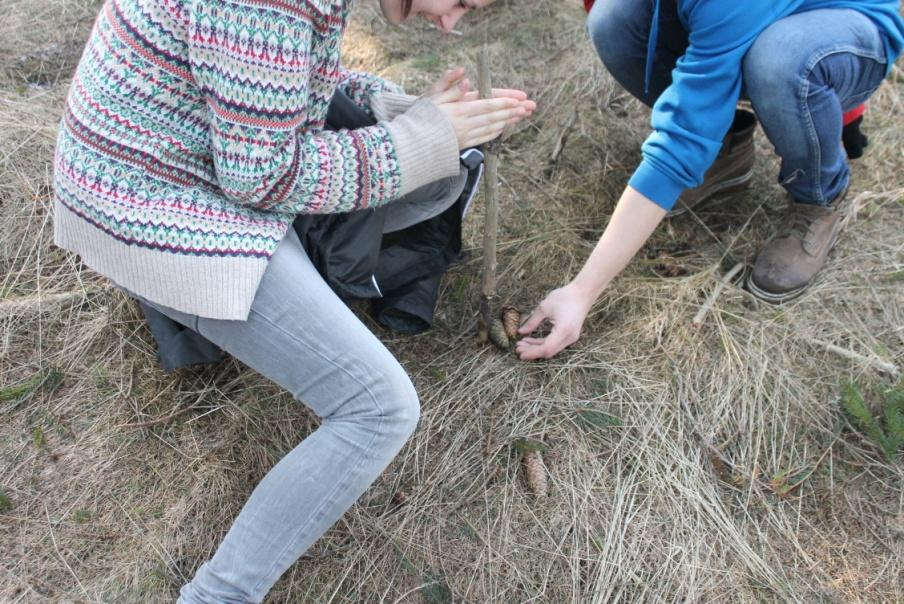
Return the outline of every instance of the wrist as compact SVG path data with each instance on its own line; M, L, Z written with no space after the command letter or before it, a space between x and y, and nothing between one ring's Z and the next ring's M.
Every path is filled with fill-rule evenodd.
M400 196L416 189L421 186L445 177L458 175L460 168L459 145L453 125L438 107L429 99L421 97L408 110L391 121L382 123L392 138L394 144L402 178Z
M588 310L590 308L605 288L605 284L594 284L585 279L580 274L565 286Z
M389 121L409 110L418 99L418 97L405 94L400 94L389 92L384 92L375 96L371 100L371 108L375 118L379 121Z

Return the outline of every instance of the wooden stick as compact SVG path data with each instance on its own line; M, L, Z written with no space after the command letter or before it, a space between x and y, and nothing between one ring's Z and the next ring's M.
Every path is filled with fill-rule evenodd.
M484 190L486 201L484 235L484 257L482 293L478 326L478 340L484 344L488 338L488 329L492 319L492 302L496 294L496 269L497 263L496 254L498 222L498 205L496 193L496 187L498 176L498 159L496 141L492 141L484 146L485 158ZM479 91L481 98L492 98L489 51L485 45L478 54L478 69Z
M867 356L809 336L803 336L811 344L824 348L828 351L849 360L867 365L896 379L902 373L897 366L876 356Z
M738 263L732 269L728 271L718 283L704 303L697 312L693 320L694 327L698 327L702 325L703 320L708 312L713 306L716 300L722 291L740 271L744 270L744 263Z

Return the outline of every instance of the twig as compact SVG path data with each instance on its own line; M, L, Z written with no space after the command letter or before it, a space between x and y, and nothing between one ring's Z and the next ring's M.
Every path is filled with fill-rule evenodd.
M558 136L556 142L554 149L550 157L546 172L547 178L551 177L558 165L560 157L564 149L571 132L574 128L578 114L576 108L570 115Z
M485 145L485 163L484 188L486 200L484 235L484 270L480 314L478 325L478 340L482 343L487 342L489 326L492 320L492 301L496 293L496 250L498 223L498 205L496 193L496 187L498 175L498 155L493 142ZM481 98L492 98L492 91L489 64L489 50L484 46L478 55L479 90Z
M723 290L742 269L743 271L745 264L742 262L737 264L723 276L723 277L717 284L704 303L697 312L693 320L694 327L700 327L706 315L712 308L716 300Z
M142 422L129 423L121 426L125 428L147 428L166 423L179 416L195 409L199 406L198 402L195 403L171 413L166 416Z
M150 420L125 424L121 427L128 428L147 428L162 424L166 424L173 419L181 415L199 407L208 391L206 390L201 392L197 399L192 403L184 408L178 409L165 416Z
M494 403L490 413L490 425L486 435L484 451L484 459L489 458L493 447L494 439L493 438L497 421L497 408Z
M846 359L865 364L879 371L887 374L896 379L900 375L901 371L899 367L892 363L884 360L875 355L869 357L864 355L812 337L804 336L804 339L816 346L822 347L831 352Z
M13 317L32 314L54 312L68 304L82 301L89 295L101 292L108 288L48 294L37 294L6 300L0 301L0 320Z

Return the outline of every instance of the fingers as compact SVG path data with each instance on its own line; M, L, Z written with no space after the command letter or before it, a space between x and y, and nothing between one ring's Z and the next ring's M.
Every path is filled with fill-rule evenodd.
M471 119L472 123L478 126L490 126L498 124L504 125L508 123L513 119L517 121L527 115L527 111L523 108L518 106L513 108L493 112L480 115Z
M553 327L552 332L544 338L525 338L516 343L516 352L522 360L548 359L554 356L575 341L564 330Z
M494 88L492 98L510 98L519 101L527 101L527 93L521 90L509 89L500 89ZM474 90L468 93L464 100L477 100L481 98L479 91Z
M450 87L459 80L465 77L465 69L462 67L455 67L447 70L441 77L438 83L444 85L444 90Z
M505 122L486 126L470 130L467 136L461 144L461 148L465 148L474 147L490 141L500 136L504 130Z
M517 331L521 335L527 335L538 329L543 322L547 317L540 307L537 307L522 324Z
M465 148L482 144L498 137L506 126L517 123L529 115L528 111L519 105L511 108L474 116L466 117L459 115L452 119L462 125L457 131L459 135L460 144Z
M527 99L527 93L523 91L514 89L505 89L493 88L492 93L493 98L512 98L516 100L523 101Z
M435 104L453 103L463 100L470 90L470 82L466 77L458 80L446 89L430 96Z
M456 108L459 115L470 117L516 108L520 108L520 103L514 99L503 97L505 98L483 99L459 102Z
M532 114L536 108L536 103L528 100L524 100L522 101L518 101L517 107L519 107L525 111L524 118ZM461 101L479 101L476 91L471 91L462 96Z
M530 115L528 111L519 105L485 113L462 116L461 111L469 111L465 109L461 109L457 112L464 123L465 141L471 145L480 144L498 136L506 125L514 124ZM466 103L458 103L463 106Z
M429 96L433 97L447 90L464 77L466 71L461 67L447 69L431 87L427 94Z

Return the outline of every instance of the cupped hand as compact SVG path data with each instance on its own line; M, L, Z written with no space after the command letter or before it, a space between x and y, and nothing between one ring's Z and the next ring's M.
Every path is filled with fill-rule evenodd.
M516 343L515 351L522 360L530 360L550 358L579 339L583 323L595 299L570 284L550 292L531 314L518 331L519 335L525 336ZM540 327L547 320L553 327L546 337L529 337L529 335Z
M527 98L527 94L523 91L510 89L493 89L493 99L480 99L477 92L473 90L461 67L447 71L431 88L427 95L437 106L454 127L460 150L490 141L500 135L505 126L514 124L529 116L536 109L536 104Z

